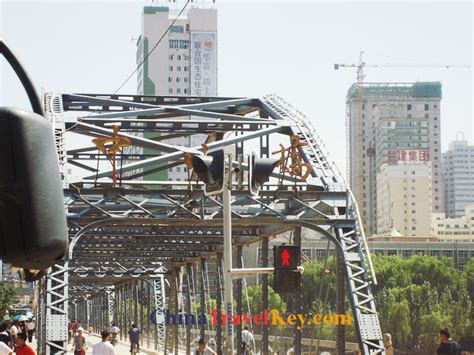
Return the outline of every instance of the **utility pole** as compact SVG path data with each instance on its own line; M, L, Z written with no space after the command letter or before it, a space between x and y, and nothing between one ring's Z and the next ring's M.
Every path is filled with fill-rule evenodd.
M232 243L231 198L231 188L232 176L231 169L232 159L231 155L228 155L228 161L224 160L224 164L228 164L224 170L224 183L222 195L223 195L223 213L224 249L224 294L225 314L227 319L226 330L226 337L225 354L233 354L234 344L232 318L233 314L232 303L233 294L232 281Z

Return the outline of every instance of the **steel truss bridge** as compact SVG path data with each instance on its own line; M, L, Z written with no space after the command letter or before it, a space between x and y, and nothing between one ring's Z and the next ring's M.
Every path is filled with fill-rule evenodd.
M62 167L70 242L69 253L63 262L54 266L48 276L40 281L38 321L43 331L39 333L39 354L63 353L67 349L67 319L76 319L98 331L108 328L111 321L115 321L124 332L133 320L149 333L146 342L161 353L178 352L179 340L177 331L161 322L150 324L148 313L154 308L158 319L163 319L166 308L176 315L181 311L181 298L186 297L186 313L191 313L192 295L200 294L201 309L205 309L210 290L209 273L214 271L217 308L222 308L223 268L223 206L220 196L206 197L202 185L191 172L189 181L153 181L153 174L178 166L185 166L185 153L202 154L224 148L232 150L236 158L234 164L246 172L249 164L242 158L250 146L261 157L271 157L271 142L289 142L290 136L299 136L306 145L299 148L302 158L313 170L307 181L275 172L256 198L245 186L233 181L232 204L232 227L237 267L241 267L242 246L260 242L262 250L262 267L268 266L268 238L292 230L294 245L301 245L301 229L308 228L330 239L339 253L338 313L344 313L344 295L350 300L360 349L365 354L384 354L383 341L371 287L373 279L370 262L356 202L309 120L300 112L278 96L270 95L260 98L233 98L85 94L49 94L43 95L45 110L54 127L59 159ZM110 164L98 164L108 159L91 142L92 137L113 137L112 123L120 128L120 136L130 139L132 146L117 157L122 176L120 186L114 186L112 177L114 170ZM166 143L171 138L192 136L196 134L206 134L206 146L179 146ZM65 141L71 136L67 131L88 137L79 148L66 149ZM242 314L242 280L236 280L234 290L238 313ZM81 179L71 181L66 170L72 165L87 172ZM268 275L262 277L263 308L268 308ZM338 352L344 351L344 326L337 326ZM262 327L262 354L268 354L268 327ZM222 349L224 327L218 322L216 330L217 348ZM301 353L301 331L294 329L295 354ZM185 349L189 352L191 345L191 325L186 325ZM301 286L296 294L294 312L301 311ZM241 326L236 326L237 347L241 344ZM66 113L75 111L79 116L74 119L65 119ZM199 334L203 335L206 329L201 325Z

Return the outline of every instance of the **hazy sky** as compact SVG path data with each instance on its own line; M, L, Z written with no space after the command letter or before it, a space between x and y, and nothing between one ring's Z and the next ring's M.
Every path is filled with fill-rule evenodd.
M274 92L283 96L311 118L341 170L345 168L345 93L356 77L356 69L333 70L333 63L354 63L358 61L359 51L364 50L367 64L473 64L473 6L471 2L315 2L256 2L217 1L218 17L218 50L219 96L258 96ZM59 92L112 93L135 68L136 40L140 34L141 10L146 1L74 1L49 2L41 1L0 1L0 34L22 60L38 88ZM446 150L448 143L456 138L456 131L463 131L472 144L473 130L473 86L472 69L384 68L373 69L367 68L366 82L387 82L441 81L443 85L443 98L441 108L442 148ZM4 61L0 73L0 105L28 107L25 94ZM122 89L120 93L135 93L136 81L135 77Z

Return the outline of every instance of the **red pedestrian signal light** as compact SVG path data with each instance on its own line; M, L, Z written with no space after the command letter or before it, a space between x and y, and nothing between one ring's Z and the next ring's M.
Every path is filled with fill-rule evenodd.
M301 279L301 274L298 268L300 260L300 247L296 246L290 246L282 245L274 247L274 287L275 292L282 294L295 293L300 285Z
M288 269L297 270L299 262L300 248L297 246L274 246L274 267L277 269Z
M290 255L287 249L288 248L284 248L282 253L281 256L281 265L284 266L290 266L289 261Z

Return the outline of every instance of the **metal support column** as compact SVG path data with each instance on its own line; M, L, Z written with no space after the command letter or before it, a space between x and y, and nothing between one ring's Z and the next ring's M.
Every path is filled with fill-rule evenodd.
M302 346L301 342L302 338L302 329L299 325L295 325L294 332L294 350L295 354L302 354ZM302 309L302 287L301 282L297 286L295 298L294 309L294 314L301 314L302 312L301 307ZM301 265L301 227L294 228L294 245L298 246L300 250L300 256L298 262L297 260L298 265Z
M175 269L174 267L174 281L173 279L174 285L175 283L173 298L174 296L174 312L177 317L179 313L179 298L178 300L180 286L179 283L179 278L180 268L176 267ZM179 323L178 321L176 325L174 328L174 353L175 355L179 355L179 338L178 327Z
M154 300L154 308L156 312L156 327L155 350L159 350L165 352L166 327L164 310L165 294L165 286L164 277L165 276L161 275L153 279L154 293L153 292Z
M138 280L138 289L137 294L138 294L139 314L140 314L139 319L139 325L141 333L141 343L144 342L144 338L145 334L144 329L144 306L145 294L143 291L143 282L142 280Z
M46 328L46 355L62 352L67 352L68 330L68 261L66 260L53 266L48 274L46 278L46 320L45 324Z
M87 330L88 332L92 324L92 300L90 295L87 295L86 302L86 316Z
M147 348L150 348L151 342L151 338L153 331L152 333L151 326L150 315L149 313L146 317L147 321ZM152 309L151 296L151 290L150 283L147 282L147 289L146 304L146 308L150 314L151 313Z
M186 297L186 311L185 311L187 316L186 329L186 353L187 355L191 354L191 301L192 303L191 296L191 280L190 280L192 273L192 264L187 262L186 267L186 284L187 288Z
M128 330L130 326L129 321L129 305L130 305L128 301L129 299L128 289L129 289L128 285L130 284L126 283L123 285L123 289L124 311L124 330L126 331Z
M230 167L225 177L224 187L222 192L223 200L223 220L224 242L224 292L225 314L227 319L226 330L226 339L225 354L233 354L234 348L233 327L232 323L233 307L232 277L231 273L232 265L232 230L231 207L231 201L232 197L230 187L228 184L230 182L229 175Z
M200 307L201 313L202 314L198 315L198 320L199 319L206 316L206 309L205 280L206 260L205 258L201 258L200 269L201 274L200 281ZM205 326L204 322L199 322L200 334L200 338L205 338Z
M120 338L120 340L124 340L123 334L124 335L126 331L124 327L123 317L124 309L123 311L124 306L123 301L123 292L122 294L123 288L121 284L120 286L119 286L115 288L117 293L118 299L117 317L118 325L119 329L121 330L119 334Z
M262 278L262 306L263 310L267 309L268 311L269 305L268 288L269 284L268 279L268 275L263 273ZM262 355L268 355L269 343L269 328L266 326L262 326ZM262 267L268 267L268 263L269 241L267 236L262 239Z
M236 308L236 313L241 316L243 314L242 299L242 279L240 278L236 280L235 298L237 303ZM239 322L236 327L237 343L237 350L239 353L242 348L242 324L243 323ZM236 264L237 268L242 268L242 245L237 246Z
M336 249L336 259L337 275L336 298L336 314L345 314L344 295L345 276L344 273L344 258L340 251ZM336 355L345 355L345 324L337 324L336 327Z
M132 288L133 293L134 307L134 312L133 316L134 318L133 322L138 326L139 323L138 318L138 305L139 301L138 290L138 280L134 280Z
M223 274L222 276L223 270L222 266L223 262L223 256L221 252L217 252L217 260L216 264L217 268L217 276L216 281L217 285L216 290L216 313L217 319L216 336L216 340L217 354L222 355L222 300L222 296Z

